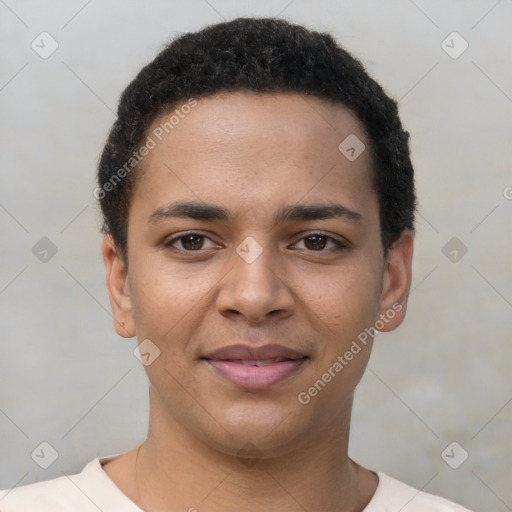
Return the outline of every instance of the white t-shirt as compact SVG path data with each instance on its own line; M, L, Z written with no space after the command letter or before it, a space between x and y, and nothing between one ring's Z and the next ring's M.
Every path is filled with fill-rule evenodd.
M56 478L0 491L0 512L99 512L144 512L119 489L102 468L102 464L120 454L97 458L88 463L80 473ZM468 510L443 498L419 491L381 472L377 472L379 482L374 496L363 512L469 512Z

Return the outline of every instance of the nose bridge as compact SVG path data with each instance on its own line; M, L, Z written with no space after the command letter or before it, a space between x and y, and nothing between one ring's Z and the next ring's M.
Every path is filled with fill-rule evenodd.
M253 288L269 288L265 291L268 293L274 288L275 271L272 267L276 267L276 254L268 239L263 240L263 236L261 234L258 241L255 236L247 236L235 249L236 255L233 255L236 278L236 284Z
M237 311L252 320L261 318L273 311L290 311L293 306L293 298L288 288L279 276L276 263L277 256L268 239L264 241L261 235L257 241L256 236L248 236L237 246L232 257L232 268L223 281L218 298L218 307L222 312Z

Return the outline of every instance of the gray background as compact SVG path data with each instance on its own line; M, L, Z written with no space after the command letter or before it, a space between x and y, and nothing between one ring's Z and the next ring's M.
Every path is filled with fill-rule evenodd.
M512 131L511 0L293 1L236 2L223 0L159 1L0 1L1 69L0 276L0 489L78 472L94 457L124 452L143 440L147 430L148 384L143 367L133 354L137 341L119 338L113 330L100 250L99 215L92 193L96 163L123 88L172 36L239 15L278 15L316 29L329 31L359 58L399 103L402 119L411 134L420 205L414 262L414 280L407 319L397 331L378 336L367 373L356 393L350 452L354 459L432 493L438 493L476 510L512 511L511 379L512 253L510 217L512 210L511 139ZM48 441L60 455L48 469L39 468L30 455L42 441ZM48 59L42 59L30 46L42 31L48 31L60 46ZM440 45L455 30L469 43L469 48L455 60ZM43 237L48 237L59 251L45 263L37 259L31 248ZM453 440L461 444L450 454L456 462L466 449L470 457L457 469L452 469L440 455ZM441 248L454 236L458 245L457 262L450 261ZM461 259L460 242L469 249Z

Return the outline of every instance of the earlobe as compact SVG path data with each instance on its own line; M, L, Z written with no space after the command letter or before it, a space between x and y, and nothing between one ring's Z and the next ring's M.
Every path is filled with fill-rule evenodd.
M131 295L128 279L128 272L121 255L111 235L106 235L103 240L102 251L106 272L106 285L113 314L113 322L114 328L119 336L127 338L133 338L136 333L133 318Z
M384 332L390 331L398 327L404 319L407 307L407 302L412 279L412 262L414 238L413 232L409 230L405 230L394 244L390 247L386 261L386 266L384 270L380 306L378 325L378 330Z

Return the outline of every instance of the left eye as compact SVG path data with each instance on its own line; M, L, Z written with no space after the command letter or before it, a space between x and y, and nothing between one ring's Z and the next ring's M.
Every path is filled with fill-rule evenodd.
M343 243L333 238L328 236L321 233L314 233L300 239L300 242L304 243L305 248L313 251L320 252L324 250L329 243L333 244L335 248L342 248L347 247Z

